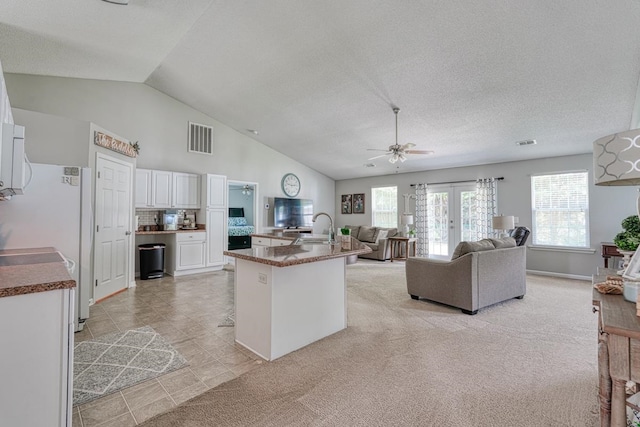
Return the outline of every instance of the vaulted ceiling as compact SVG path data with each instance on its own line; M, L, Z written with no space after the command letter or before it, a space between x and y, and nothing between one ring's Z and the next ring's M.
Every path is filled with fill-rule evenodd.
M1 0L0 5L0 59L6 72L144 83L333 178L340 179L591 152L594 139L630 128L640 73L640 0L565 0L561 1L365 0L130 0L126 7L97 0ZM405 162L389 163L386 157L368 161L380 153L395 142L394 104L401 109L398 118L398 143L416 143L416 149L434 150L433 155L409 155ZM517 146L516 141L535 139L536 145Z

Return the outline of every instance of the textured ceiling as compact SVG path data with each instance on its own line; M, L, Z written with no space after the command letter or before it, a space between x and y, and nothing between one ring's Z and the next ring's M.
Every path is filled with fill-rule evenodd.
M336 1L285 0L279 1L133 0L125 7L94 0L1 0L0 5L0 59L6 72L144 82L273 148L333 178L338 179L591 152L594 139L630 128L640 70L640 2L633 0L606 1L580 0L513 2L453 0L397 1L344 0ZM436 151L430 156L412 156L404 163L389 164L384 158L373 161L375 168L362 167L375 153L366 148L384 149L395 142L393 105L400 107L398 143L415 142L416 148ZM514 141L536 139L537 145L518 147ZM250 135L246 129L258 129L259 136Z

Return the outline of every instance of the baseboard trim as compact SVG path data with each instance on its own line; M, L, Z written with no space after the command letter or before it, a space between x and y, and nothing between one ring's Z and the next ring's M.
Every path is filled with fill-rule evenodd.
M544 271L530 270L526 270L527 274L530 274L546 276L556 277L568 279L580 280L591 281L593 277L578 275L561 273Z

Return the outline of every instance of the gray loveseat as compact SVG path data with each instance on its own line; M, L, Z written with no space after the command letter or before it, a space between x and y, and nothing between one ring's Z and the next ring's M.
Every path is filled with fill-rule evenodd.
M365 226L354 226L346 225L345 227L351 229L351 237L355 238L372 249L372 253L360 254L358 257L383 261L390 259L391 251L390 245L387 239L389 237L397 236L397 228L388 228Z
M526 246L517 246L513 238L508 237L501 239L486 239L476 242L462 242L457 246L451 261L411 257L405 263L408 294L414 299L422 298L460 308L465 314L476 314L479 309L513 298L522 298L526 292Z

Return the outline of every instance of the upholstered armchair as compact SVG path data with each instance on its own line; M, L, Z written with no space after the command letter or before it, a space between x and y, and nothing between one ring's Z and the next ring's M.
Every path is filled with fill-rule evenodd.
M514 238L517 246L524 246L529 236L530 232L529 228L523 226L519 226L509 231L509 236Z
M478 242L460 242L451 261L426 258L410 257L405 264L408 294L414 299L424 299L460 308L463 313L473 315L480 309L513 298L522 298L526 292L526 246L517 246L514 238L509 237L502 239L484 239Z

